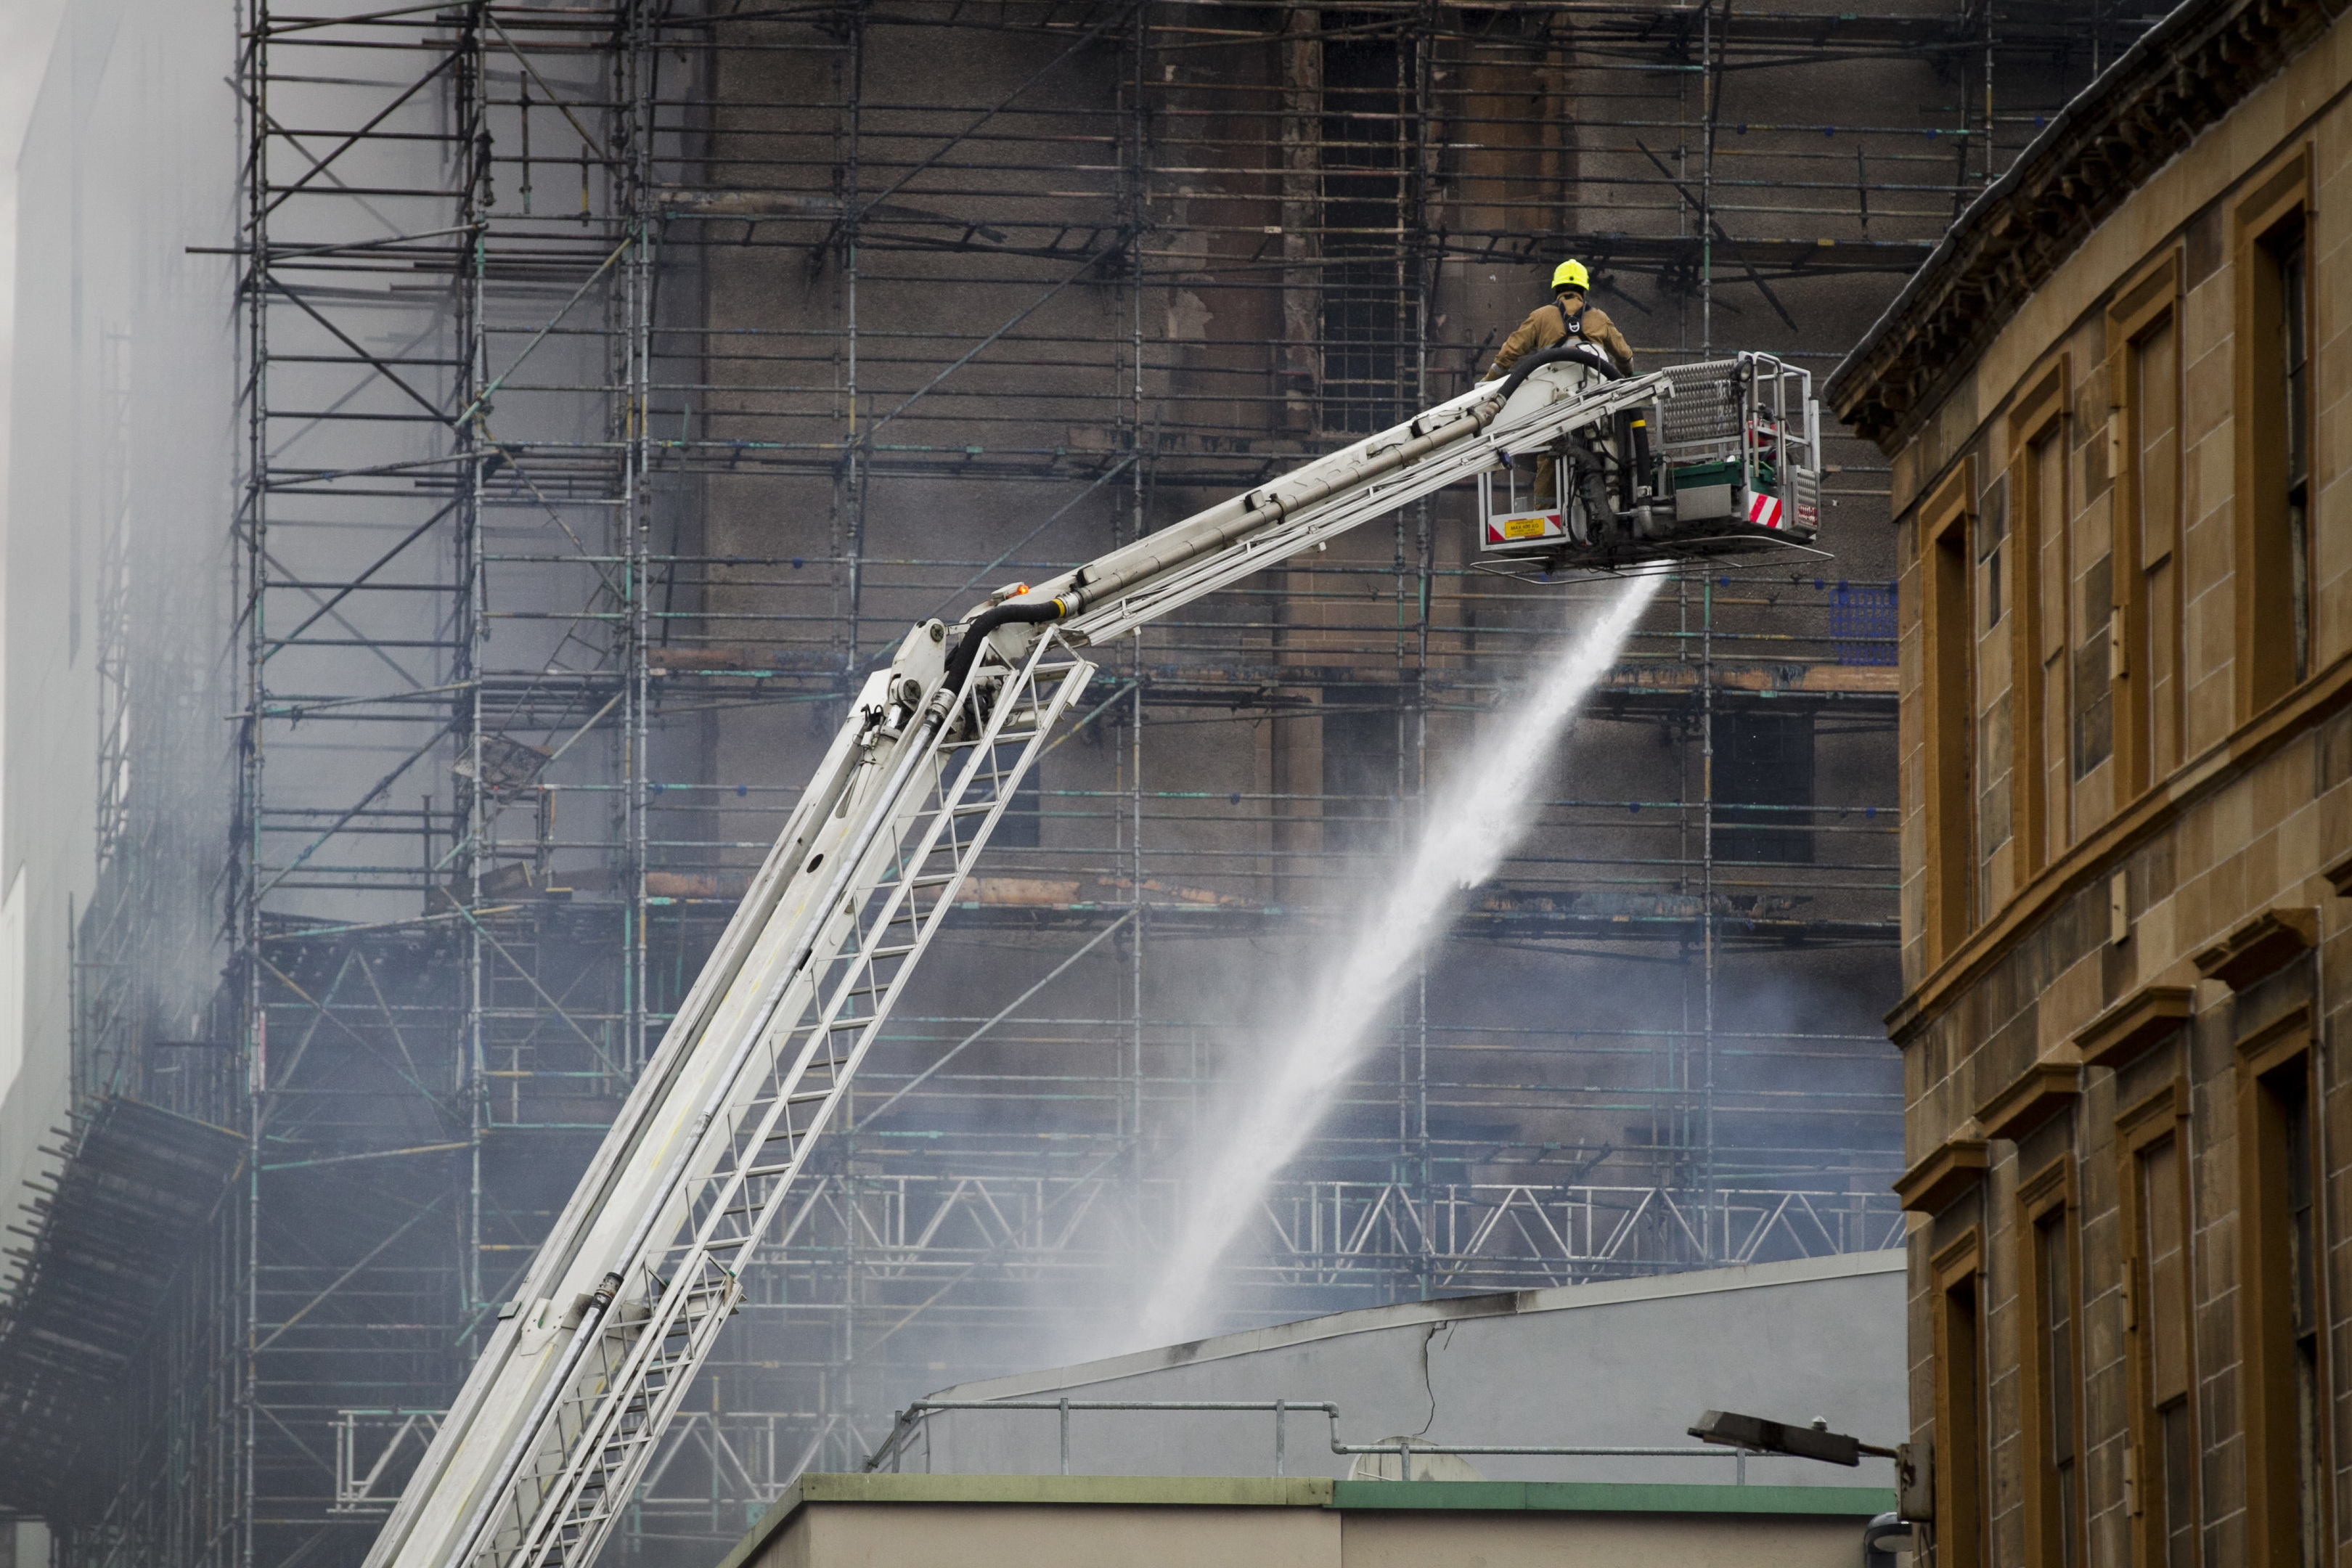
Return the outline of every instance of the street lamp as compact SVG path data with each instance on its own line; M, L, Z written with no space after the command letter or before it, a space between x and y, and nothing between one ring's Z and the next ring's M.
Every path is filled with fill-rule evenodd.
M1812 1459L1855 1468L1864 1455L1888 1458L1901 1465L1904 1458L1900 1450L1866 1444L1851 1436L1828 1431L1826 1420L1818 1418L1808 1427L1735 1413L1708 1411L1687 1432L1700 1441L1758 1452Z
M1895 1560L1887 1542L1910 1536L1913 1524L1927 1520L1932 1512L1907 1443L1892 1448L1867 1444L1849 1435L1830 1432L1826 1418L1816 1417L1810 1426L1801 1426L1737 1413L1708 1411L1687 1432L1703 1442L1753 1452L1811 1459L1857 1468L1862 1456L1884 1457L1895 1462L1900 1510L1874 1517L1865 1533L1865 1563L1871 1568L1893 1568Z

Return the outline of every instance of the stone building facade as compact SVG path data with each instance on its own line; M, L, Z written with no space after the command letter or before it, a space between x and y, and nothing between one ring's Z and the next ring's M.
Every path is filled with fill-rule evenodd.
M1906 1059L1914 1479L1906 1490L1937 1564L2315 1564L2340 1559L2352 1522L2352 1094L2340 1054L2352 960L2352 31L2315 4L2190 0L2105 73L1968 212L1829 385L1838 413L1890 454L1901 572L1906 995L1887 1021Z

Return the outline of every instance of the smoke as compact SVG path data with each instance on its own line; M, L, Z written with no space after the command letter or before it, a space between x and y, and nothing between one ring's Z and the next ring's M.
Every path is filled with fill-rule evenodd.
M1177 1340L1197 1326L1214 1265L1245 1224L1269 1180L1296 1154L1359 1057L1421 952L1441 931L1457 893L1489 879L1534 823L1527 803L1538 797L1542 773L1570 720L1615 659L1663 579L1649 574L1627 580L1600 616L1566 645L1516 706L1494 721L1430 808L1423 840L1374 909L1360 936L1329 963L1301 1017L1276 1036L1286 1047L1233 1123L1230 1134L1204 1167L1186 1226L1149 1299L1137 1330L1144 1345Z

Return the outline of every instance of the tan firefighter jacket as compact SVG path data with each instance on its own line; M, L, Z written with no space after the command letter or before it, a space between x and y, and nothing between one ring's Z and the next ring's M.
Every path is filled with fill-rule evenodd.
M1505 374L1517 361L1528 353L1576 339L1597 344L1610 353L1623 372L1632 374L1634 351L1604 311L1568 297L1535 309L1504 342L1484 380L1494 380Z

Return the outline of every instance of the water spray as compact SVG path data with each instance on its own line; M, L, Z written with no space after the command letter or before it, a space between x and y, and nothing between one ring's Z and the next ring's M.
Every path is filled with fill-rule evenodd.
M1528 805L1568 722L1615 661L1664 578L1646 574L1623 581L1601 614L1562 648L1517 702L1489 724L1430 807L1423 839L1376 905L1370 921L1330 958L1304 1016L1277 1034L1282 1051L1204 1171L1185 1229L1154 1288L1137 1329L1141 1345L1169 1342L1197 1331L1215 1264L1247 1222L1270 1181L1297 1152L1378 1030L1383 1013L1412 973L1421 954L1443 931L1458 894L1488 879L1535 824Z

